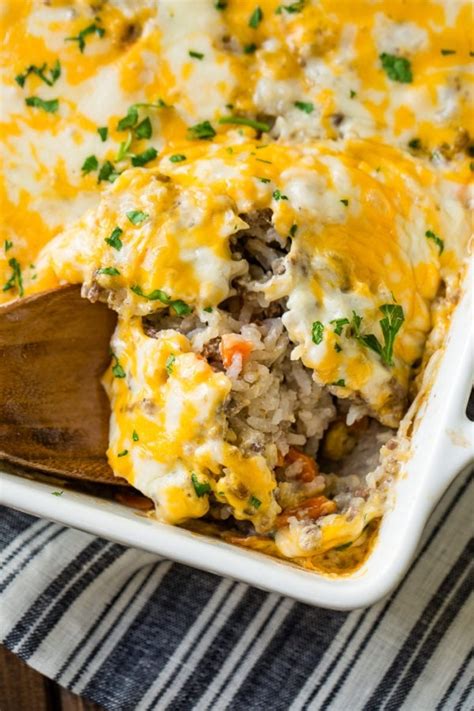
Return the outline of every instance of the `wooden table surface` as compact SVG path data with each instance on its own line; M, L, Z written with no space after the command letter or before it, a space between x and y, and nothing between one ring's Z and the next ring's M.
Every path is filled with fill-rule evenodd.
M12 653L0 645L0 711L102 711L101 707L86 701L62 688L58 685L31 668Z

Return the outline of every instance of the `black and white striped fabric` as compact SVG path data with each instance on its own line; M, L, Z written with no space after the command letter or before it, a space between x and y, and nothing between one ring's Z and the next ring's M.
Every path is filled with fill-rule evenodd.
M472 632L472 519L474 486L472 474L457 479L432 516L415 561L395 593L370 609L346 613L317 609L202 572L7 509L0 510L0 636L3 643L33 667L73 691L112 710L269 710L330 709L340 711L399 709L414 711L461 710L474 708Z

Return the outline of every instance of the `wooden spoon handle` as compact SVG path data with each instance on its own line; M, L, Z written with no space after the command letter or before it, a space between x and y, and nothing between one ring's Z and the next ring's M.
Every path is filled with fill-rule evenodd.
M116 314L101 303L92 304L81 296L79 286L66 286L10 303L0 308L0 459L49 473L91 481L122 485L126 484L125 480L114 477L105 456L107 446L110 411L108 400L99 380L109 363L110 339L116 323Z

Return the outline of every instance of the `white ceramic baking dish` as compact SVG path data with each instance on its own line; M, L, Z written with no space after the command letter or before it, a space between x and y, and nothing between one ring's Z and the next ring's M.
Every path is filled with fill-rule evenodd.
M431 510L451 481L473 459L474 423L468 421L465 413L472 382L473 360L472 307L471 288L473 277L472 270L466 281L466 289L455 311L446 344L429 366L434 383L413 417L413 432L411 454L395 487L394 506L384 517L374 550L363 566L350 577L336 578L305 571L290 564L253 551L233 546L222 541L150 520L119 504L68 490L60 497L52 496L53 486L7 473L1 475L0 502L17 509L71 526L131 546L144 549L195 567L240 580L263 589L289 596L310 604L336 609L353 609L370 605L391 591L400 579L410 563Z

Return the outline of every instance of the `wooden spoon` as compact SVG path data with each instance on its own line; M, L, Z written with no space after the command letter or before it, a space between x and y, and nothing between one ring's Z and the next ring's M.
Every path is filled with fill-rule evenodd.
M110 407L100 379L110 360L110 339L116 323L116 314L101 303L93 304L80 296L80 286L66 286L10 303L0 308L0 460L57 475L90 481L126 486L127 481L114 476L106 460Z

